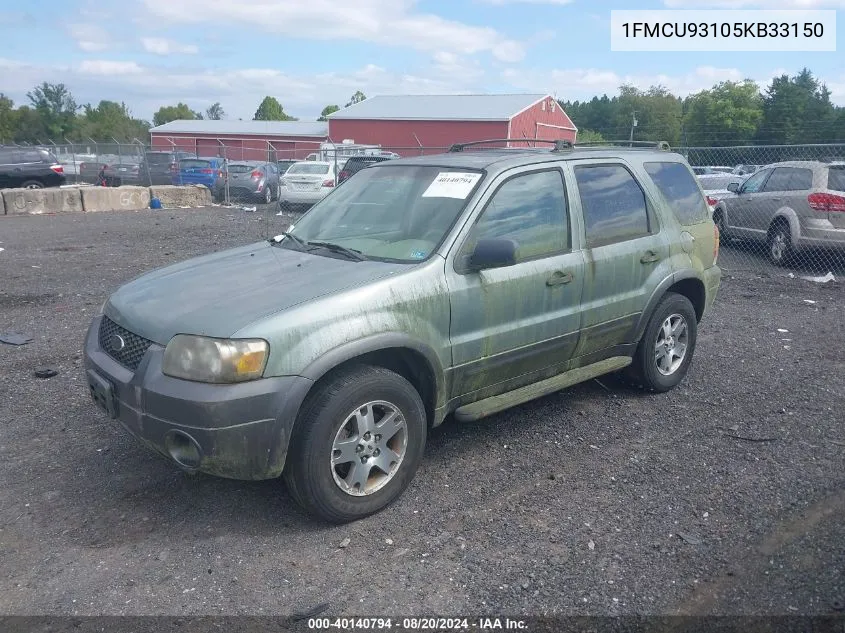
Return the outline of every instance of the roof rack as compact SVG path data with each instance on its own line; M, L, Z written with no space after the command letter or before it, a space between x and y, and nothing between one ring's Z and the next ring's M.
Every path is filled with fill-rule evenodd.
M460 152L468 147L493 143L508 143L512 142L527 143L540 143L553 145L551 151L558 152L576 149L584 149L608 147L628 147L634 149L656 149L664 151L672 151L669 143L665 141L643 141L613 140L576 143L566 140L558 140L523 138L519 139L492 139L452 144L448 151L449 153ZM492 148L496 149L527 149L525 148Z
M528 143L539 143L552 144L554 147L554 151L559 151L563 149L570 149L574 146L570 141L564 140L554 140L527 138L505 138L501 139L492 139L452 144L448 151L449 153L460 152L468 147L493 143L507 143L511 142ZM523 148L493 148L496 149L525 149Z

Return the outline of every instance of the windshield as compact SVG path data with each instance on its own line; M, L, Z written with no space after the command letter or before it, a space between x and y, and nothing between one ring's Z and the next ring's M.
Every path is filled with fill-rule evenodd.
M181 160L180 163L180 168L183 169L205 168L209 168L211 165L209 161L201 160Z
M171 161L171 155L168 153L146 153L146 159L149 164L154 164L158 165L165 164L169 164Z
M454 223L483 176L481 172L468 170L452 171L440 167L383 164L364 170L328 195L303 216L290 232L308 242L329 242L359 251L368 258L411 263L427 259L438 246Z
M323 164L311 162L309 163L297 163L293 165L287 170L286 174L320 175L328 174L329 170L329 164Z

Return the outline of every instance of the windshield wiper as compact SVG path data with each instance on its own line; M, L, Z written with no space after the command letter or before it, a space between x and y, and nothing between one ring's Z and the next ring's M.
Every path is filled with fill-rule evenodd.
M334 252L340 253L358 261L363 261L367 259L360 251L329 242L314 241L310 241L305 243L310 246L316 246L325 248Z
M280 237L280 236L288 238L300 246L307 248L308 244L305 240L291 233L287 232L284 232L279 235L275 236L269 240L270 243L277 244L282 242L276 238Z

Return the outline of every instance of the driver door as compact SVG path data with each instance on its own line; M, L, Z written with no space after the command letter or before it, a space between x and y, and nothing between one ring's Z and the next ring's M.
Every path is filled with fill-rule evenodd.
M759 206L763 204L765 195L761 192L774 169L769 168L757 172L744 181L737 192L736 197L725 199L728 206L727 222L730 228L740 234L749 235L753 233L753 218Z
M453 372L451 398L485 390L485 396L504 392L535 380L532 376L545 370L555 374L564 370L578 343L584 265L581 251L573 248L573 231L562 171L557 167L538 170L534 167L508 172L497 179L479 203L483 210L470 225L464 228L446 264L446 275L451 301L451 337ZM516 263L508 266L478 271L467 272L463 265L479 239L506 238L517 243Z

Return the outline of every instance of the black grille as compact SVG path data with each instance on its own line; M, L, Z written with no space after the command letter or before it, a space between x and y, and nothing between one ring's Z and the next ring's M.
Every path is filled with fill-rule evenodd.
M110 356L118 362L133 371L137 369L144 355L152 342L125 329L104 316L101 322L98 339L100 347ZM115 347L119 347L120 338L124 344L122 348L116 350Z

